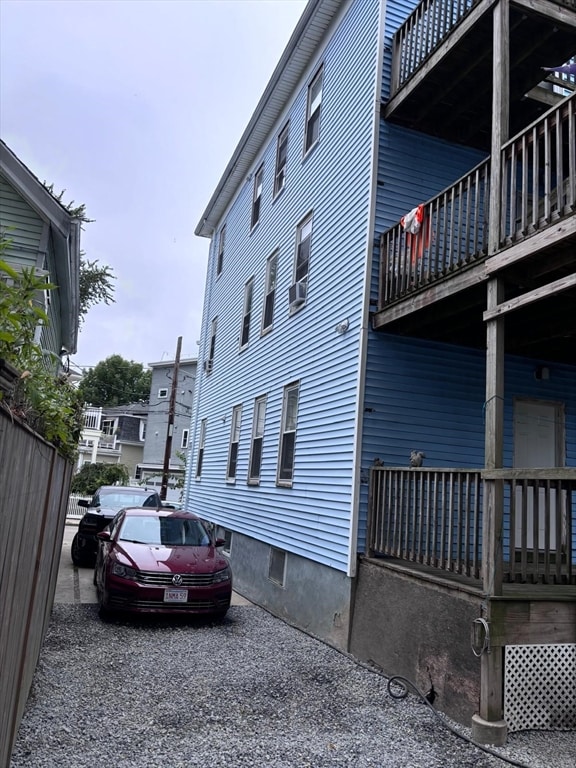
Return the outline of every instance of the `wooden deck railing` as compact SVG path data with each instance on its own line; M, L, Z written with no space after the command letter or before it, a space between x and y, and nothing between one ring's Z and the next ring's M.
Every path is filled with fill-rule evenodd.
M419 234L408 234L400 222L382 234L380 240L379 309L437 281L460 272L469 265L487 258L489 221L488 210L490 191L490 159L487 159L452 185L422 205L422 222ZM502 247L529 237L545 227L576 212L576 93L574 93L502 147L503 181L500 194L502 203L499 240Z
M502 190L502 216L500 241L503 246L520 239L576 210L576 92L502 147L502 161L504 183Z
M385 555L480 579L481 562L482 488L481 471L461 469L408 469L383 467L371 469L371 477L367 540L367 550L370 555Z
M456 182L423 205L423 217L419 234L406 233L400 222L381 235L381 258L379 307L383 306L392 301L459 270L466 266L487 256L488 231L487 226L489 194L489 161L485 160Z
M483 473L485 482L504 482L503 566L503 582L530 584L576 584L576 469L558 469L510 469L494 470Z
M503 581L508 583L566 585L576 584L576 469L507 469L487 471L460 469L375 467L371 469L366 548L368 556L386 556L431 567L480 580L482 567L482 535L484 483L503 482L504 494L501 559Z
M392 95L396 92L411 76L474 5L475 0L423 0L414 10L395 34L394 41L392 67Z

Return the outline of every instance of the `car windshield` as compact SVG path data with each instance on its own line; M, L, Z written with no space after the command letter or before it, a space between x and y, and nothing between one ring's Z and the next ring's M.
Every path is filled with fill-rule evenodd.
M176 546L209 546L210 538L205 528L199 520L176 517L156 517L131 515L125 517L118 536L118 540L153 545Z
M149 507L156 507L157 503L155 494L149 494L145 495L141 492L106 492L104 491L99 494L95 505L118 511L123 508L128 507L138 507L142 506Z

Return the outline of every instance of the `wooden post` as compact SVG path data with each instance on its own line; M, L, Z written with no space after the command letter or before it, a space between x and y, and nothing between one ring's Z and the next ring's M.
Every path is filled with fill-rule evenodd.
M500 0L493 12L493 82L491 163L488 248L491 255L497 252L500 246L503 213L502 200L503 175L501 147L508 137L509 127L509 0ZM501 468L503 464L504 362L504 338L505 328L503 318L487 320L486 329L487 348L486 361L485 445L485 465L487 469ZM485 617L490 627L492 615L491 598L502 594L502 576L503 570L502 533L504 493L502 480L490 480L485 482L483 528L483 586L485 597ZM506 725L503 720L504 651L502 646L493 646L481 658L480 720L476 723L475 736L480 737L484 730L486 739L496 743L497 738L502 744L506 737ZM487 311L494 310L504 299L503 281L497 275L487 283ZM494 736L494 728L499 736Z

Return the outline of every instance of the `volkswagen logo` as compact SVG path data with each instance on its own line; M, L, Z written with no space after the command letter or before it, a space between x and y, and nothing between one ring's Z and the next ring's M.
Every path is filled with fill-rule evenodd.
M172 579L172 583L176 586L180 586L182 584L183 580L181 575L177 574L175 575L174 575Z

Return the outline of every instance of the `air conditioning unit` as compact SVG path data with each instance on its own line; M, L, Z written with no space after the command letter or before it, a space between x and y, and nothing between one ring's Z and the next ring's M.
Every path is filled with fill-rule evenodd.
M305 281L299 281L292 285L289 289L289 304L290 308L295 308L301 306L306 300L307 285Z
M212 370L213 364L213 360L211 359L206 359L203 364L204 371L209 374Z

